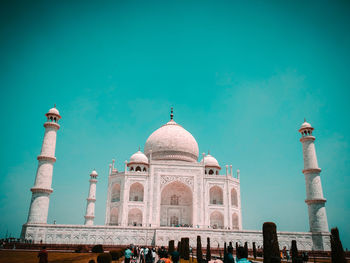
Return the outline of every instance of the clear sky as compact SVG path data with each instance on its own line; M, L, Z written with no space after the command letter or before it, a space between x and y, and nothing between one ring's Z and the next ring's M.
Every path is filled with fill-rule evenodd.
M243 229L261 229L264 221L275 221L279 231L308 231L308 224L302 153L298 130L305 117L315 128L316 146L330 228L338 225L344 246L350 248L350 174L350 88L350 2L325 1L186 1L1 1L0 12L0 164L1 170L0 195L0 236L5 236L6 231L18 237L22 226L26 221L37 164L36 157L40 152L44 131L45 113L56 103L62 117L61 128L58 132L55 164L48 223L83 224L90 173L94 168L99 172L95 224L104 224L109 162L115 157L118 169L123 170L123 164L146 140L151 133L169 120L169 107L174 106L174 120L193 134L199 145L200 152L210 151L222 166L232 163L234 170L240 169L243 224Z

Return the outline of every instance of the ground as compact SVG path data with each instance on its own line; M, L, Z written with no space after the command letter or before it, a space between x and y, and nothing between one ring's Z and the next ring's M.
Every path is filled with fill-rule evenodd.
M94 253L79 253L57 252L49 252L48 258L50 263L72 263L70 262L79 263L87 263L89 260L93 259L96 261L98 254ZM6 250L4 251L0 251L0 263L37 263L38 259L37 256L38 252L26 251L12 251ZM112 262L117 262L116 260Z
M94 259L96 263L98 254L96 253L83 253L61 252L49 252L49 263L86 263L90 261L88 260ZM0 250L0 263L37 263L38 261L37 256L38 252L29 251L7 250ZM317 258L315 262L329 263L331 259L327 258ZM192 263L192 260L186 261L182 259L180 263ZM120 263L124 261L120 260L118 261L111 261L114 263ZM260 258L253 261L257 262L262 261L262 259ZM198 263L195 258L193 263ZM313 262L312 257L309 262ZM251 257L250 260L254 260Z

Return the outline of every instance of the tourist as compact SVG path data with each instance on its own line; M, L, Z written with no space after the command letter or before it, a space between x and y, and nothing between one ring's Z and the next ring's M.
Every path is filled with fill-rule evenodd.
M156 251L154 247L152 249L152 263L156 262L155 261L156 255Z
M147 255L149 251L149 249L150 248L146 247L144 249L144 257L146 258Z
M148 251L145 256L145 259L146 263L152 263L153 259L152 250L147 248L146 252L147 251Z
M173 263L178 263L180 259L180 253L177 251L173 251L175 252L172 252L171 256Z
M243 248L245 247L239 246L237 249L236 255L236 259L237 263L246 263L250 262L247 258L245 249Z
M228 252L225 259L226 262L223 263L234 263L235 261L234 262L233 251L233 247L231 246L229 246L227 252Z
M286 246L284 246L281 252L282 256L281 259L287 258L286 257Z
M146 248L142 247L140 249L140 261L138 262L142 263L145 263L145 249Z
M159 261L162 262L167 263L171 263L171 261L168 257L168 254L166 250L165 249L165 254L163 251L163 254Z
M302 255L303 262L308 262L309 257L307 252L303 252Z
M286 250L286 256L287 262L288 262L290 258L290 254L289 250Z
M165 255L169 254L168 253L164 246L161 246L161 247L158 252L158 254L160 258L165 257Z
M125 257L125 263L130 263L131 258L133 254L131 250L130 251L130 247L127 247L127 248L124 253Z
M47 253L46 248L44 245L41 250L39 252L37 257L39 258L39 263L48 263L48 251Z

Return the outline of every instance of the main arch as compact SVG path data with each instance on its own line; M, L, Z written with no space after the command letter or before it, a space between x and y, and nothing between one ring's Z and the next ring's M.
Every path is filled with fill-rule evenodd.
M164 187L161 193L160 216L160 226L192 226L193 204L192 190L188 186L181 182L176 181L169 184Z

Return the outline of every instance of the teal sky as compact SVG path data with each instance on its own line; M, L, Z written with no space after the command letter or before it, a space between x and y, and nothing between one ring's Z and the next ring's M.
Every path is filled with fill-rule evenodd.
M350 71L350 1L111 1L2 1L0 8L0 164L2 176L0 186L0 237L8 233L19 237L22 224L26 221L37 164L36 157L40 152L44 131L45 113L56 103L62 117L57 143L53 182L48 223L82 224L89 184L89 172L95 168L99 174L97 189L96 224L104 224L109 162L115 157L118 169L123 170L123 162L142 146L152 132L168 121L170 106L174 107L175 120L194 135L199 145L200 152L209 152L218 159L221 166L232 163L234 170L240 169L243 224L243 229L261 229L264 221L275 221L279 231L309 231L304 178L302 152L298 131L304 117L315 127L316 147L330 227L338 226L344 246L350 248L350 147Z

